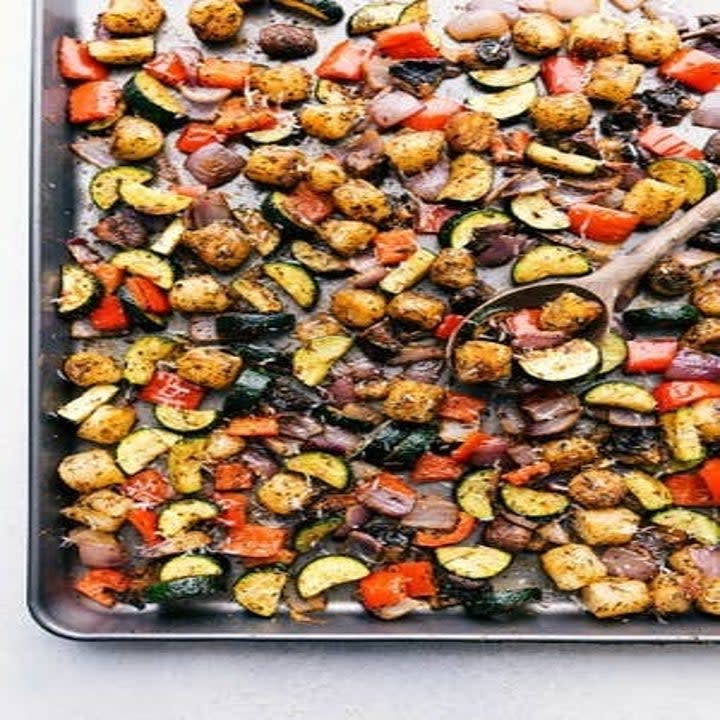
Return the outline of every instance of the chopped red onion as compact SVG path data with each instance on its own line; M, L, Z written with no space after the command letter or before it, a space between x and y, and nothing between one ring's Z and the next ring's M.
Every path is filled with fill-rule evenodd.
M198 66L202 60L202 54L199 49L193 46L180 46L173 49L174 54L179 58L184 67L188 84L194 85L197 81L197 70Z
M112 534L86 528L76 528L69 533L68 539L77 546L80 561L84 566L93 568L110 567L117 567L123 565L127 560L126 550L120 541Z
M388 128L398 124L423 109L423 103L412 95L401 90L394 90L389 92L377 94L367 107L368 116L381 128Z
M513 23L520 17L521 13L516 0L472 0L466 5L465 10L469 11L480 10L493 10L501 13L506 17L509 22Z
M379 55L373 55L364 67L366 84L370 90L378 91L391 86L392 80L389 70L392 61Z
M555 435L570 430L577 422L581 418L582 411L579 409L554 418L532 423L526 428L526 434L530 437L543 437L551 435Z
M193 226L198 229L203 228L215 222L219 222L232 220L233 216L224 194L218 191L213 191L205 193L194 200L191 207L191 214Z
M228 98L232 93L231 89L221 88L205 87L193 85L181 85L180 92L185 99L194 104L217 104Z
M275 461L267 452L255 447L249 447L244 450L239 457L240 461L249 467L252 472L261 479L268 479L278 472L279 466Z
M105 259L86 239L75 237L66 241L66 248L74 260L81 265L92 265L101 262Z
M551 389L533 393L520 399L520 407L536 422L551 420L582 409L578 397L574 394Z
M349 284L356 288L369 288L374 287L389 273L389 269L386 267L379 264L375 266L358 273L349 279Z
M714 91L704 95L699 105L692 113L692 119L694 124L715 129L720 128L720 91Z
M470 463L475 466L482 467L491 465L503 458L506 454L510 444L505 438L494 436L487 439L482 449L475 452L470 459Z
M440 424L438 431L438 436L443 442L450 443L460 443L467 439L472 433L477 431L476 425L466 424L452 420L443 420Z
M445 359L445 350L435 345L430 346L426 345L407 345L395 356L387 362L387 366L397 366L408 365L429 360Z
M592 14L599 12L599 4L598 0L547 0L547 12L562 21L568 21L578 17Z
M347 543L347 551L352 555L369 562L376 562L381 559L385 551L385 545L370 534L354 530L348 534Z
M510 28L508 21L504 14L493 9L474 9L460 13L451 18L444 27L445 31L452 39L460 42L480 40L486 38L498 38L507 34Z
M435 200L443 189L448 183L450 175L450 164L447 158L443 158L430 169L402 179L404 187L425 202L431 202Z
M438 495L420 495L417 500L412 510L402 518L402 524L409 527L431 530L451 530L456 526L458 517L458 508L456 504Z
M651 414L641 413L619 408L609 408L607 414L607 422L612 425L618 427L634 428L645 427L654 427L657 423L655 416Z
M391 606L387 606L375 609L371 612L380 619L390 621L398 619L410 613L415 611L427 609L427 603L413 598L406 598Z
M403 517L412 511L416 501L416 497L406 492L401 492L378 483L376 478L359 486L357 494L358 500L367 507L381 514L391 517Z
M354 402L356 399L355 387L352 378L342 376L337 378L327 387L327 391L331 404L342 405Z
M216 141L200 148L187 157L185 167L198 182L210 187L215 187L227 183L238 175L245 164L245 159L241 156Z
M650 553L644 548L638 546L611 547L603 552L600 559L607 568L609 575L644 581L650 581L658 572L658 566Z
M111 140L107 137L81 137L71 143L70 148L75 154L83 160L103 169L117 165L117 159L111 154Z
M358 445L360 441L358 436L344 429L328 425L322 433L312 436L308 442L308 446L319 450L346 455L352 452Z
M665 377L670 380L699 380L720 381L720 356L702 352L688 348L681 348L674 358L665 373Z
M709 577L716 578L720 577L720 548L698 547L691 547L689 551L693 561L703 574Z

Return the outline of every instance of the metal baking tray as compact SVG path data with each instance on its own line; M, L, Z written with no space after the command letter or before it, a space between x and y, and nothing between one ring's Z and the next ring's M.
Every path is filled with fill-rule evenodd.
M30 429L30 495L28 605L33 618L46 630L64 638L81 640L161 639L314 640L396 640L634 642L720 642L720 623L706 616L688 615L665 623L646 617L613 622L597 622L564 596L550 593L530 614L504 621L470 619L459 611L419 614L389 623L369 617L351 600L333 602L318 624L300 624L283 615L271 620L252 619L231 603L197 603L178 608L138 610L131 608L107 610L80 600L69 585L73 555L61 547L62 528L57 510L65 498L56 475L56 464L74 443L72 435L48 419L48 414L66 399L67 388L57 373L62 357L71 350L66 325L56 317L51 300L57 292L57 268L66 258L63 240L83 225L83 209L75 162L66 148L71 132L65 121L65 90L55 68L55 39L64 34L88 36L101 3L97 0L35 0L30 243L31 264ZM181 18L189 2L165 0L164 5L174 18ZM431 0L435 14L454 10L442 0ZM344 32L341 28L317 28L324 35ZM363 3L359 0L342 3L350 10Z

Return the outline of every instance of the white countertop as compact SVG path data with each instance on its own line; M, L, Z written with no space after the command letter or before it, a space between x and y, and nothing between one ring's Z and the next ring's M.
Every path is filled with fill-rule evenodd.
M24 606L26 509L27 241L27 140L30 67L30 2L6 2L0 3L0 25L5 39L0 44L0 76L4 107L0 122L0 156L5 178L0 206L0 304L4 339L0 378L0 473L3 540L0 562L0 707L4 716L16 720L39 720L47 717L77 720L131 720L237 718L324 720L450 718L527 718L531 720L604 719L694 720L716 712L719 648L703 646L621 646L426 644L273 644L211 643L81 644L55 638L33 624Z

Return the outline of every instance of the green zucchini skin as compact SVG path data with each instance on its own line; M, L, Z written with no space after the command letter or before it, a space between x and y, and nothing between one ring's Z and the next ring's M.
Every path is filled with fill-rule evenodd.
M468 76L473 83L482 89L488 89L493 90L506 89L530 82L538 75L540 68L539 64L526 64L515 67L498 69L483 69L470 72Z
M261 205L261 212L265 220L272 224L279 229L282 235L291 239L311 239L314 235L314 229L312 225L293 215L286 206L287 195L279 191L275 191L266 196Z
M687 193L686 204L694 205L717 189L717 181L714 171L705 163L683 158L661 158L649 164L647 170L649 177L682 188Z
M420 427L406 426L395 423L391 423L379 429L369 443L364 448L362 453L367 462L402 468L406 468L411 466L417 458L431 446L437 435L436 429L430 426Z
M326 24L335 24L339 22L343 19L345 14L341 5L333 0L271 0L271 4L289 10L294 11L311 18Z
M139 71L128 80L123 89L124 97L129 107L136 113L165 129L172 129L182 122L184 118L182 103L168 88L144 71Z
M118 290L117 295L133 321L136 325L144 330L151 332L156 332L166 329L168 322L167 318L160 315L143 310L137 303L135 299L124 285Z
M266 346L250 344L236 344L231 347L233 352L243 358L244 361L249 364L260 366L264 369L280 372L284 372L288 370L290 366L290 359L287 354L271 346Z
M209 430L218 422L218 412L212 409L204 410L181 410L167 406L156 405L154 409L154 414L159 423L165 428L172 431L187 434L202 432Z
M442 225L438 234L438 240L441 246L456 248L463 248L474 240L474 231L484 228L508 226L512 224L511 218L502 211L493 209L470 210L450 218Z
M262 268L265 275L272 280L304 310L310 310L315 306L320 296L320 290L317 282L301 264L293 262L277 262L264 263Z
M293 538L293 546L296 551L301 553L305 553L311 550L337 530L344 522L343 518L336 516L331 516L308 522L300 526L297 530Z
M405 7L405 3L393 2L372 2L360 7L348 20L346 29L349 36L356 36L368 34L382 30L397 24Z
M315 409L315 416L320 420L339 427L360 432L366 432L371 430L377 426L373 423L363 419L350 416L344 413L342 409L324 404Z
M223 315L216 318L216 331L220 339L229 341L255 339L270 333L282 333L294 330L296 319L294 315L287 313L271 313L267 314L251 313Z
M288 580L288 573L279 567L272 567L253 570L240 577L233 586L232 590L235 601L243 608L254 615L264 618L270 618L277 614L281 602L283 590Z
M223 405L223 415L227 417L235 417L252 411L259 403L272 384L273 380L271 376L259 370L247 367L240 375L226 396Z
M144 593L144 600L150 603L164 603L211 596L216 594L222 590L223 584L221 577L208 575L180 578L164 582L155 583L147 588Z
M98 279L86 269L77 264L65 264L60 267L60 284L59 301L56 305L56 312L62 317L69 320L80 318L88 314L99 302L103 293L103 289Z
M510 209L514 217L526 225L536 230L547 231L558 231L567 229L570 225L569 217L553 205L543 193L533 193L515 197L510 202Z
M627 310L623 314L623 319L630 328L635 330L684 330L697 322L701 316L694 306L687 304L669 306L665 305Z
M463 603L464 609L470 617L485 618L501 615L506 615L520 611L525 606L530 603L540 601L543 592L538 588L533 587L485 593L481 593L474 597L467 600Z
M118 187L121 180L129 180L143 183L150 181L153 177L153 173L145 168L126 165L101 169L92 178L89 188L89 194L95 205L102 210L110 210L119 200Z

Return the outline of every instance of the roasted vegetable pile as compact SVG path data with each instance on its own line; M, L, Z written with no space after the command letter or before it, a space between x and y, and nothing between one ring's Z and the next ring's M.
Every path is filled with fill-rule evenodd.
M72 582L79 593L102 605L233 600L264 619L286 611L299 621L322 609L342 584L370 614L388 621L416 611L463 607L473 618L509 614L556 593L575 593L596 618L699 611L720 615L720 324L719 227L712 227L651 269L614 319L614 329L598 346L583 337L600 308L570 291L539 307L495 316L471 327L455 351L456 376L445 367L446 343L470 312L505 286L586 274L715 190L720 141L708 128L720 128L720 49L714 17L692 18L652 1L631 12L598 12L596 2L517 3L512 0L474 0L456 17L424 0L343 4L329 0L197 0L163 5L156 0L110 0L99 12L96 37L58 40L58 68L66 84L68 120L77 131L70 148L83 162L90 229L66 241L68 259L59 272L56 308L76 344L61 369L69 394L53 420L72 428L78 444L59 464L69 545L80 561Z

